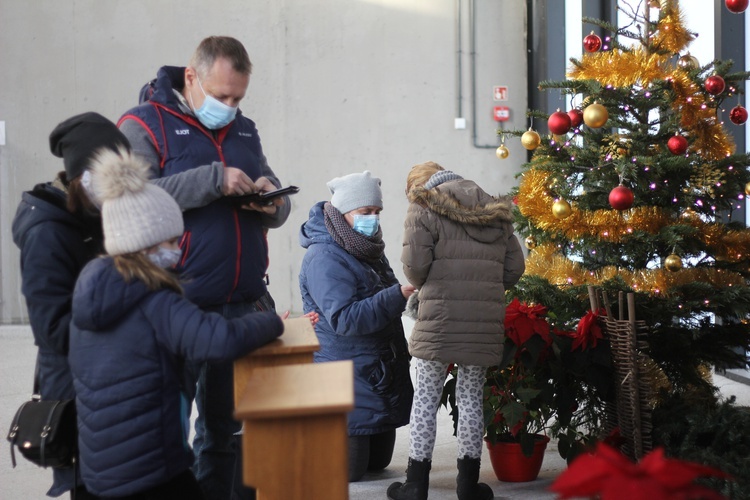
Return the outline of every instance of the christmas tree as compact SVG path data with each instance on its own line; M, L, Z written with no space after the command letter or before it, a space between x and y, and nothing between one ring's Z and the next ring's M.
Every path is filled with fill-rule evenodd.
M646 353L652 362L650 373L654 387L654 445L666 445L674 453L683 453L676 441L689 430L685 411L704 419L720 406L710 376L711 369L747 367L750 338L750 231L735 215L744 210L744 197L750 195L750 156L736 150L726 127L743 125L749 114L740 104L728 110L750 73L732 71L732 61L715 61L702 65L686 51L695 34L686 28L677 0L641 2L635 9L624 2L618 8L633 20L624 29L601 20L583 19L613 34L605 43L594 32L583 40L585 53L581 60L573 60L565 82L541 81L539 89L557 91L582 103L574 111L531 110L532 129L502 133L520 136L522 145L534 154L523 167L516 193L516 227L529 249L526 274L511 295L527 302L545 305L556 319L556 328L571 329L589 310L588 286L596 287L617 301L617 292L635 292L637 318L649 325ZM545 121L550 134L539 134L532 126ZM711 462L711 457L692 457L698 461ZM506 150L498 151L498 158L507 157Z

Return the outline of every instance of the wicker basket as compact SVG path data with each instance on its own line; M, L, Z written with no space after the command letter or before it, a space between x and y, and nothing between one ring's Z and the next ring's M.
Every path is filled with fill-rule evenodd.
M607 436L618 427L622 440L621 451L636 462L652 449L652 425L651 418L653 395L653 386L643 374L648 358L644 353L648 331L646 323L635 319L634 293L627 293L627 318L624 309L624 295L621 291L618 298L619 314L616 318L613 314L606 294L601 293L602 301L608 316L601 318L600 325L605 336L610 341L616 388L616 401L607 403L605 407L606 413L604 431ZM592 310L596 311L600 310L598 291L590 286L589 291Z

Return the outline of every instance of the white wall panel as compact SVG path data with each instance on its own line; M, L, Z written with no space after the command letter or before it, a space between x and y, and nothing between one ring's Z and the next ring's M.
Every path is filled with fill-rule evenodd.
M11 239L10 225L22 191L53 177L63 164L49 153L47 135L58 122L76 113L94 110L114 120L137 101L138 89L164 64L184 66L197 43L206 35L223 34L238 37L246 46L255 67L248 94L240 107L257 122L267 158L283 182L301 186L287 225L269 235L271 289L279 308L300 311L297 275L303 251L298 244L297 232L313 202L329 197L324 181L338 175L369 169L382 178L386 204L383 219L387 254L399 276L402 223L406 207L403 183L412 164L432 159L478 182L492 193L504 193L516 183L515 174L526 155L516 138L509 160L499 161L491 148L479 149L472 146L469 81L468 0L463 0L463 110L469 126L456 131L456 0L218 0L214 2L127 0L3 0L0 4L0 119L6 126L6 145L0 145L0 323L25 322L25 310L20 294L18 252ZM477 0L477 122L479 143L498 143L491 114L493 84L510 86L513 127L524 128L526 99L525 1Z

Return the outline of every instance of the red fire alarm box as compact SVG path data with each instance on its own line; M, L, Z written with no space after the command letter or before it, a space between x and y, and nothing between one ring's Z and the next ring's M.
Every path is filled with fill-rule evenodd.
M500 122L504 122L509 120L510 116L510 111L509 107L505 106L494 106L493 113L494 120Z

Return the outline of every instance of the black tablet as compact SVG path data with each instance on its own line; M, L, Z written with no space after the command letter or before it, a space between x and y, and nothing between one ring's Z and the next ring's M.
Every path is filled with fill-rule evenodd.
M300 189L296 186L289 186L272 191L255 193L227 197L227 200L233 205L239 206L251 203L258 203L262 205L269 205L273 203L273 200L281 196L289 195L297 193Z

